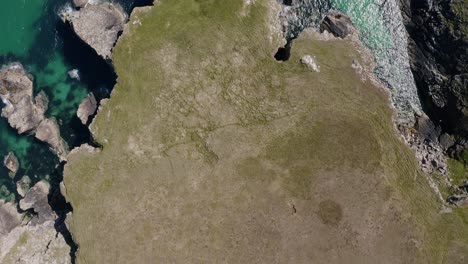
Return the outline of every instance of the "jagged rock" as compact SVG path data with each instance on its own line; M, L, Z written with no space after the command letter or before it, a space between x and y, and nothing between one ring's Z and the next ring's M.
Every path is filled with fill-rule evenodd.
M73 3L76 7L81 8L85 6L88 2L88 0L73 0Z
M61 137L59 129L54 119L49 119L45 117L49 101L45 93L41 92L33 99L33 85L32 78L26 72L20 63L13 63L4 67L0 71L0 98L6 106L2 110L2 116L6 118L11 127L15 128L20 134L25 133L35 134L36 138L49 144L52 149L59 157L62 161L66 160L66 155L68 151L68 147Z
M1 237L7 234L13 229L20 225L22 222L22 218L23 218L22 214L18 213L16 207L13 203L5 203L5 201L1 200L0 201L0 237Z
M46 94L42 91L41 90L35 98L35 110L38 115L44 115L48 108L49 100Z
M423 138L432 142L437 142L439 137L441 133L441 128L437 126L436 128L435 124L432 121L427 115L422 115L417 119L416 128L418 132Z
M18 194L22 197L24 197L26 193L27 192L29 191L31 182L30 178L28 176L24 176L16 183L17 189Z
M336 37L343 38L351 34L356 30L349 16L346 15L338 11L330 11L330 13L324 18L320 27L321 32L327 31L331 33Z
M33 99L33 85L32 78L25 71L21 64L17 63L14 63L0 69L0 97L5 105L5 106L2 110L2 116L6 118L11 126L17 130L20 134L33 131L37 127L44 117L44 116L40 114L41 110L37 111Z
M5 167L14 175L15 175L19 168L19 162L17 158L13 152L9 152L4 158L4 160L3 162Z
M455 206L464 208L468 207L468 195L467 193L463 193L461 194L455 194L448 197L447 202L450 204L455 205Z
M33 187L27 192L23 199L20 200L19 205L22 210L26 210L33 209L36 214L37 212L37 218L35 218L30 222L34 225L41 224L49 220L55 220L57 216L50 206L48 202L48 197L50 186L46 181L40 181Z
M415 133L405 132L403 135L406 142L411 148L415 151L416 157L423 171L427 175L432 175L435 171L443 175L448 175L447 158L443 150L438 141L430 141L435 138L437 140L437 136L434 136L434 133L437 134L434 130L434 127L430 125L432 122L429 123L426 118L423 117L419 123L421 128Z
M57 123L53 117L48 119L44 119L39 125L36 130L35 137L40 140L49 144L54 152L55 152L62 162L66 160L66 156L68 152L68 147L64 140L60 137L60 131Z
M79 106L77 113L78 118L81 120L82 124L87 124L88 120L88 118L96 112L97 106L97 102L95 97L93 93L92 92L88 94L88 95Z
M439 143L441 147L445 150L449 149L449 148L455 144L455 142L456 142L454 137L446 133L443 133L439 138Z
M445 131L449 131L458 137L468 138L468 48L468 21L466 17L468 10L468 5L466 1L421 1L399 0L401 10L409 37L409 52L412 70L421 98L425 103L427 113L435 122L439 122Z
M99 55L106 59L111 59L111 52L120 32L122 32L127 20L127 15L119 4L103 2L94 4L89 3L78 10L65 10L60 14L63 20L71 24L75 33L86 43L94 49L97 53Z
M320 72L320 69L318 65L317 65L315 60L314 57L313 57L309 55L306 55L301 58L301 63L305 65L312 70L316 72Z

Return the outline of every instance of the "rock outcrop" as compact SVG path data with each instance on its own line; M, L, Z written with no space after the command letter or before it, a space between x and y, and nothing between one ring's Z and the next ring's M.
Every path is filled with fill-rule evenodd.
M13 176L16 175L17 172L19 168L19 162L17 158L13 152L9 152L4 158L3 165L9 170Z
M433 121L438 123L446 132L468 139L468 20L466 15L468 11L468 1L421 1L399 0L401 9L409 36L409 50L411 62L411 68L426 111Z
M21 134L26 133L32 134L41 141L48 143L51 148L58 156L62 161L66 160L66 156L68 151L68 147L63 139L61 138L59 128L54 119L45 117L49 101L46 94L41 91L35 98L33 95L33 84L32 77L28 75L21 64L17 63L13 63L3 67L0 71L0 98L5 105L2 110L1 115L7 119L9 124Z
M22 207L26 209L32 209L38 214L31 217L17 211L16 206L11 203L5 203L0 200L0 263L6 264L13 263L40 263L67 264L71 262L70 253L70 248L61 234L57 232L54 225L57 217L48 204L47 196L49 191L48 184L44 182L40 182L28 192L22 202Z
M55 220L56 216L48 202L48 196L50 189L50 185L45 181L40 181L25 194L24 198L20 200L19 205L20 208L25 211L31 209L37 214L37 217L30 222L35 225L43 223L49 220Z
M88 2L88 0L73 0L73 4L78 8L80 8L85 7L85 6Z
M45 118L39 125L36 129L35 136L38 139L49 144L56 153L61 160L66 160L66 156L68 152L68 147L65 142L61 137L59 128L57 123L54 118Z
M92 92L88 94L88 95L79 106L77 113L78 118L81 120L82 124L86 125L88 122L88 118L96 112L97 108L97 102L95 97L93 93Z
M101 56L105 59L110 59L113 47L119 35L123 30L127 20L127 16L122 7L118 4L104 2L100 3L93 3L89 2L82 6L82 1L77 1L77 2L81 8L79 10L65 9L62 11L61 16L64 21L70 23L74 31L80 38L97 52L97 54Z
M320 69L315 60L315 58L309 55L306 55L301 58L301 63L306 66L310 69L316 72L320 72Z
M35 105L35 101L39 101L42 103L43 97L38 95L37 100L34 100L33 95L33 86L32 77L27 74L21 64L17 63L14 63L0 69L0 97L4 104L1 115L8 119L9 124L21 134L28 132L32 132L40 123L45 118L40 113L44 111Z
M22 215L17 212L16 206L12 203L6 203L2 200L0 200L0 238L5 235L9 233L10 231L19 226L22 222Z
M349 16L337 11L332 11L324 18L320 27L321 32L326 31L332 33L335 37L344 38L349 35L356 31L356 29L353 24Z

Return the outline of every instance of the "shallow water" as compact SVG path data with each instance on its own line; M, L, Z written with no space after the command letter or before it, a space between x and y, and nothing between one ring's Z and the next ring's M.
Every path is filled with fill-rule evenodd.
M50 99L49 108L46 115L55 117L60 125L62 136L72 148L91 140L87 128L81 124L75 114L78 106L91 90L98 99L108 97L116 80L116 76L110 63L103 60L89 47L80 40L57 16L57 11L72 0L0 0L0 66L15 61L20 61L34 78L34 92L44 91ZM33 183L45 178L53 180L56 175L61 173L61 167L58 160L45 144L27 135L18 135L8 124L4 118L0 118L0 159L10 151L14 151L20 162L20 169L14 179L9 178L7 169L0 165L0 199L14 200L15 182L24 175L28 175L32 179ZM152 1L146 0L120 0L125 10L129 11L135 6L147 5ZM79 69L80 81L69 77L67 72L73 69Z

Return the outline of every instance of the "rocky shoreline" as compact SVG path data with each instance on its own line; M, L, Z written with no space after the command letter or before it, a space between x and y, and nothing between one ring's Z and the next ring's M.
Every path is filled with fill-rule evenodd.
M21 198L17 209L13 203L6 203L0 200L0 263L73 263L77 245L72 241L68 241L69 231L62 232L66 227L67 220L52 210L48 196L52 198L52 187L45 181L40 181L30 189L29 185L31 181L28 176L23 176L16 184L18 193ZM47 95L42 92L33 97L33 77L29 75L20 63L16 62L3 66L0 72L0 97L5 105L2 111L2 117L6 118L11 126L17 130L19 134L26 134L33 135L39 140L49 144L50 148L62 161L66 162L69 153L67 145L60 135L59 127L55 119L45 117L49 101ZM64 23L70 24L71 28L78 37L97 52L99 56L106 60L110 60L113 48L127 21L128 16L119 4L98 1L74 0L75 9L65 8L59 13ZM89 124L100 103L91 91L77 109L77 116L84 126ZM4 157L4 166L9 169L11 176L15 175L19 167L19 162L14 153L10 153ZM73 70L68 73L70 78L81 79L77 70ZM71 220L71 212L67 212L66 218ZM62 193L65 189L61 188Z
M400 6L406 28L409 34L409 50L411 66L424 108L431 120L445 132L451 134L454 139L447 148L447 152L451 157L460 159L464 152L468 152L468 64L468 21L465 17L468 11L468 3L464 1L422 1L417 3L406 0L400 0Z
M426 37L418 37L428 44L427 38L433 34L438 35L431 26L421 31L417 31L416 27L423 28L422 20L429 20L428 16L438 16L440 21L444 14L453 14L453 9L449 11L443 11L444 4L437 3L430 7L424 5L411 7L408 0L384 1L380 6L383 17L401 17L392 23L392 34L401 38L399 46L403 55L396 54L397 50L392 50L392 57L403 61L394 63L386 63L389 65L408 64L405 71L406 77L398 82L392 83L388 76L375 70L383 69L376 54L372 57L377 57L373 75L380 79L380 83L389 88L392 95L392 105L396 112L395 125L403 140L413 150L422 170L425 174L429 183L440 199L442 203L461 204L449 202L452 200L441 193L439 184L432 178L436 175L441 175L443 179L442 185L458 191L456 195L463 193L463 187L454 186L449 178L448 157L460 157L468 146L467 140L460 136L460 133L454 135L440 126L440 117L435 117L434 111L425 109L429 114L423 112L419 98L418 93L424 92L427 87L437 87L441 90L458 91L457 101L450 103L452 107L457 105L462 112L465 106L462 87L466 88L468 85L455 85L450 87L441 85L435 86L426 82L435 83L426 74L435 74L435 69L446 66L442 61L425 57L439 50L435 47L420 47L415 41L413 36L422 34ZM345 37L350 34L348 28L354 28L356 36L353 41L362 42L361 34L369 32L359 32L348 15L333 10L332 1L303 0L305 1L294 0L287 3L283 0L283 9L281 14L283 29L285 36L292 40L302 31L309 27L329 31L336 37ZM454 64L458 66L459 71L466 62L466 55L461 55ZM464 125L468 123L462 117L457 124L462 130ZM408 28L410 38L406 42L406 33L403 29L403 24ZM432 93L434 100L445 100L436 94ZM445 111L445 121L453 115ZM412 71L415 75L415 79L418 86L417 91L413 78ZM439 41L436 45L442 45L446 42ZM456 75L457 80L460 81L460 75ZM444 92L446 98L451 96ZM425 8L426 13L419 10ZM441 31L448 31L445 27ZM444 76L444 80L450 80ZM422 79L427 83L421 83ZM459 19L455 17L452 21Z
M70 247L66 242L63 236L55 228L57 217L56 213L52 209L49 204L48 198L50 187L48 183L44 181L40 181L25 194L24 198L19 201L19 211L14 204L0 201L0 262L5 264L10 263L51 263L62 264L71 263Z
M66 143L60 135L60 131L57 123L54 118L48 118L44 115L48 107L48 99L46 94L42 92L33 97L33 79L28 74L20 63L12 63L1 68L0 73L0 97L5 105L2 110L1 115L8 120L11 127L17 130L19 134L28 134L33 135L39 140L48 144L54 153L59 157L61 161L66 161L66 156L68 152L68 147Z

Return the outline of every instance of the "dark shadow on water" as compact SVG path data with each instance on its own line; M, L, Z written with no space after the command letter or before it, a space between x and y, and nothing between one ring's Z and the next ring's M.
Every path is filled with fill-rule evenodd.
M115 84L117 77L111 63L102 58L89 46L76 35L69 24L58 22L57 25L57 31L58 35L63 41L62 52L67 63L74 69L78 69L80 74L80 81L88 87L90 92L93 92L98 100L109 97L111 90Z
M65 199L60 190L60 184L63 179L63 172L64 164L60 164L54 171L51 176L50 185L50 191L48 196L48 200L51 207L53 211L55 211L58 217L54 225L56 229L64 238L66 242L71 248L70 253L71 260L73 264L76 262L76 254L78 247L73 238L65 223L66 217L68 213L72 211L72 207Z

